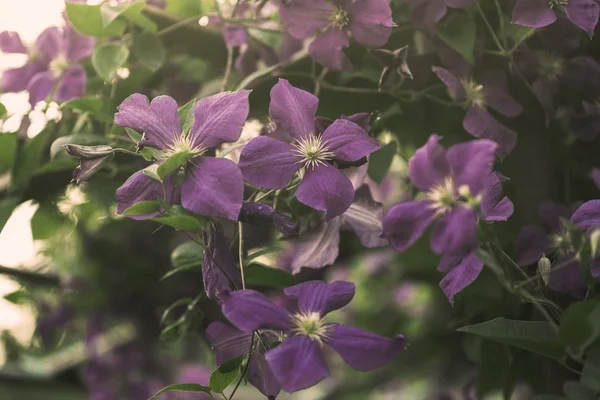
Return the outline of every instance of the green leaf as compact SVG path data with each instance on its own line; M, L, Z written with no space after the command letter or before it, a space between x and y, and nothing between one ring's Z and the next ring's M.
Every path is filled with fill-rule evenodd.
M500 317L483 323L463 327L458 329L458 331L474 334L495 341L517 347L555 359L562 359L565 354L564 346L559 342L556 334L553 328L549 323L541 321L531 321L511 320Z
M578 382L574 381L566 381L563 386L563 391L569 400L597 400L598 398L595 393L592 389L585 386Z
M596 391L596 392L600 392L600 342L596 342L590 349L587 355L587 358L582 372L581 379L581 383L586 386Z
M473 52L476 39L476 24L468 13L463 11L456 11L451 13L439 24L438 31L439 37L451 47L463 56L468 63L473 64L474 60Z
M191 216L177 215L173 215L171 216L161 217L157 217L150 219L153 221L170 226L178 230L187 231L196 231L203 225L197 219Z
M12 132L10 133L0 133L0 172L4 172L9 170L13 167L17 151L17 138L18 132Z
M164 64L166 55L164 47L162 43L156 35L151 33L143 33L134 38L132 50L137 59L145 66L153 72L157 71Z
M182 153L177 153L168 158L161 163L158 167L156 172L161 181L170 173L176 170L186 163L189 160L190 156L187 152L180 152Z
M129 56L129 50L125 45L116 43L107 43L97 47L94 51L91 59L93 67L100 77L106 82L110 82L114 79L116 71L124 64Z
M35 170L40 166L44 157L44 151L49 139L49 131L45 129L28 141L20 152L16 159L15 165L13 169L13 185L18 186L26 184Z
M79 163L79 161L74 158L61 157L57 159L52 160L46 163L37 169L33 172L33 176L43 175L44 174L67 170L76 168Z
M202 265L204 251L202 247L197 243L193 241L189 241L182 244L175 248L171 254L171 262L174 268L197 267Z
M136 131L130 128L125 128L125 130L128 135L132 140L134 142L137 144L138 142L142 140L142 135L140 134Z
M165 322L169 314L170 313L175 309L182 306L182 305L186 305L192 302L193 300L192 298L188 297L186 298L182 298L176 301L167 308L163 313L160 322L161 326Z
M149 177L160 182L161 180L157 173L158 165L156 164L151 164L150 166L146 167L143 171L144 174Z
M0 104L0 119L5 119L3 118L7 115L7 111L5 107L1 102Z
M180 119L181 127L181 131L186 134L190 131L193 125L194 119L193 111L195 103L196 103L196 99L194 98L184 105L178 109L178 115Z
M0 200L0 231L1 233L6 223L12 214L14 210L19 203L19 197L8 197Z
M194 265L186 265L181 267L172 269L161 277L160 280L161 281L165 280L181 272L188 271L196 270L198 266Z
M119 21L127 20L137 25L150 32L156 32L157 28L156 23L141 13L145 6L146 0L141 0L127 4L120 4L112 6L107 3L104 3L101 8L101 13L105 26L109 26Z
M370 155L367 172L369 177L379 184L382 182L388 172L396 153L397 145L396 141L392 141Z
M31 300L31 295L27 292L23 290L17 290L17 291L4 295L4 299L14 304L26 304L30 302Z
M161 208L160 204L156 201L141 201L126 209L123 213L123 215L144 215L159 212Z
M99 112L102 109L103 103L102 99L100 97L92 96L82 97L73 99L66 102L62 103L62 108L67 108L76 110L81 111L85 111L95 113Z
M259 286L263 286L275 288L284 288L298 284L297 278L282 270L266 266L258 263L252 263L245 268L245 280L248 285Z
M562 313L559 333L559 337L561 342L578 354L582 354L585 349L600 337L600 302L595 300L587 300L589 301L578 302L571 305Z
M122 36L127 24L124 20L115 20L111 25L104 27L103 18L101 11L101 5L90 5L78 3L65 2L66 11L66 15L69 21L76 31L87 36L101 37Z
M31 224L32 238L35 240L42 240L51 238L59 231L67 220L65 216L58 211L56 204L49 202L42 202L32 217L30 222Z
M197 392L211 393L211 391L209 387L196 384L173 384L175 385L170 385L162 389L148 399L150 400L164 393L171 391Z
M239 356L222 364L214 371L212 373L210 377L210 386L211 390L218 393L222 393L229 385L235 381L239 373L239 367L241 364L244 357L243 356Z

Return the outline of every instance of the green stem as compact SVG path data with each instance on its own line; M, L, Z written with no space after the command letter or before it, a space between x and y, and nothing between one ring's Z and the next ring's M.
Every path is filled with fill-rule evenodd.
M507 48L506 33L503 15L502 8L499 2L499 0L495 0L495 4L497 9L498 15L499 25L502 36L502 40L503 46L505 49Z
M225 91L228 83L229 77L230 76L233 64L233 48L229 47L227 49L227 58L226 67L223 78L221 84L220 90L221 92Z
M163 29L158 31L156 34L157 36L161 36L171 32L183 26L190 24L191 22L195 22L197 24L201 16L194 16L179 21Z
M60 285L60 280L58 276L51 274L44 274L26 270L22 269L0 266L0 274L10 276L18 280L35 284L58 286Z
M241 275L242 289L246 289L245 280L245 276L243 262L243 224L242 222L238 222L238 236L239 247L238 251L239 261L240 271Z
M504 54L506 54L506 52L504 48L500 42L492 27L484 13L479 2L477 5L479 12L495 43L499 50Z

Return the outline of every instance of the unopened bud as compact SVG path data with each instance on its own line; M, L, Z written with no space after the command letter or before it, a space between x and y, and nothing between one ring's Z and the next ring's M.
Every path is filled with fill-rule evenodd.
M63 146L68 153L72 156L81 160L86 159L90 159L101 158L109 155L114 154L114 149L110 146L104 145L88 146L72 144L67 144Z
M78 184L88 179L100 170L104 165L112 160L114 156L114 149L108 145L88 146L68 144L63 146L70 155L80 160L80 165L73 170L73 177L72 181Z
M596 229L592 231L592 232L589 239L590 240L591 250L591 254L592 258L595 258L597 254L599 245L600 245L600 229Z
M546 285L548 284L550 273L552 267L552 263L551 262L547 257L543 256L542 256L538 262L538 269L544 283Z

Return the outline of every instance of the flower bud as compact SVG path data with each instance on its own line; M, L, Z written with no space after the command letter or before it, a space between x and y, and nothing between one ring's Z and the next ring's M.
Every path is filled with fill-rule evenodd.
M538 262L538 269L544 283L546 285L548 284L550 273L552 267L552 263L551 262L547 257L543 256L542 256Z
M88 146L68 144L63 146L70 155L80 160L80 165L73 170L73 177L72 182L78 184L88 179L101 169L104 165L112 160L114 156L114 149L108 145Z
M594 229L591 234L589 239L591 248L591 258L595 258L598 252L598 247L600 244L600 229Z

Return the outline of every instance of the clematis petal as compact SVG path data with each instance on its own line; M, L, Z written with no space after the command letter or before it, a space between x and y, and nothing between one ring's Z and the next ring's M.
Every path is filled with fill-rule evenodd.
M577 204L575 207L557 203L551 200L545 200L540 205L538 209L538 216L546 228L550 231L558 231L561 227L561 218L570 219L573 213L581 204Z
M244 188L242 174L237 165L229 159L200 156L191 160L181 188L181 203L184 208L201 215L211 217L226 218L232 220L237 220L242 205Z
M480 80L485 94L485 101L487 105L504 115L510 117L515 117L522 113L523 109L521 105L508 93L508 84L506 75L502 70L496 69L485 71Z
M551 8L548 0L517 0L512 12L512 23L533 28L541 28L549 25L555 22L557 18L556 14Z
M225 316L232 324L243 332L250 333L258 329L270 329L286 331L291 330L290 319L290 313L283 308L277 305L261 293L253 290L240 290L229 293L222 294L219 298L222 303L222 311Z
M440 138L437 134L432 134L425 145L419 148L409 162L409 176L412 184L423 191L427 191L441 182L452 173L446 157L446 150L438 142Z
M18 33L10 31L4 31L0 33L0 51L7 53L16 53L27 54L27 49L22 42Z
M209 299L218 299L220 294L232 290L242 287L240 273L236 267L234 259L229 249L228 242L219 227L215 227L204 233L202 237L205 248L202 267L202 273L205 292Z
M287 186L296 173L302 166L301 157L294 153L295 148L290 144L265 136L259 136L251 140L242 150L238 166L241 169L244 179L248 182L258 186L270 189L281 189Z
M567 4L564 7L565 12L570 21L588 33L589 37L592 38L594 31L600 15L600 6L595 0L569 0Z
M598 227L600 226L600 200L593 200L586 202L582 205L575 211L571 217L571 222L575 223L581 230L586 230Z
M466 100L466 94L463 86L458 78L448 70L441 67L434 66L432 69L433 71L444 84L446 85L455 101L460 103Z
M118 106L118 113L115 114L115 124L122 127L128 127L146 135L146 142L149 146L161 149L165 149L169 147L173 141L173 139L181 133L180 121L177 112L178 106L174 99L168 96L159 96L153 99L151 104L146 96L137 93L129 96Z
M189 134L194 146L201 146L206 149L213 148L223 143L234 142L238 140L249 112L249 103L248 98L251 91L245 90L237 90L239 91L221 93L201 99L194 105L194 123Z
M569 259L573 259L573 254L568 254L561 257L556 260L550 273L549 280L547 286L554 291L566 294L578 299L582 299L585 297L588 288L581 275L579 264L576 260L568 264ZM564 263L568 263L566 267Z
M61 51L64 51L64 41L63 36L57 27L48 27L38 37L34 45L35 51L39 54L43 61L48 62L57 57Z
M477 248L479 244L477 236L477 222L474 210L466 207L458 206L442 217L436 224L432 233L431 242L431 247L437 254L462 256L466 255Z
M416 28L423 29L432 30L435 28L435 24L445 16L447 11L447 6L445 0L423 0L419 1L410 1L411 11L411 19Z
M220 365L225 362L238 356L246 354L250 348L252 334L245 333L220 321L214 321L206 329L205 334L216 356L216 364Z
M75 98L85 96L86 80L86 74L84 68L80 65L73 65L64 72L61 79L58 84L54 97L57 101L66 101Z
M398 335L394 338L389 338L378 335L359 328L346 326L339 324L329 324L332 330L328 335L326 343L336 351L344 360L349 366L358 371L369 371L386 365L395 360L404 348L406 343L403 335Z
M249 201L244 201L239 215L239 221L250 224L262 226L267 225L273 225L285 236L297 234L297 230L296 225L292 219L286 215L274 210L271 206L261 203Z
M595 98L600 91L600 63L591 57L583 55L579 55L569 60L562 75L561 74L562 83L570 88L580 91L587 97Z
M322 316L346 306L353 298L355 293L355 284L351 282L341 281L337 281L330 283L326 283L322 281L309 281L284 289L285 295L295 299L298 307L301 312L319 312Z
M455 184L457 188L463 185L468 185L472 195L482 194L487 188L491 177L495 155L498 146L495 142L488 140L475 140L461 143L451 147L447 152L447 156L448 162L452 170Z
M266 353L266 357L269 365L274 375L281 385L283 389L290 393L316 385L318 383L329 375L329 371L325 363L321 349L318 343L306 337L300 336L294 336L282 342L282 344Z
M379 146L375 140L369 137L368 133L355 123L344 119L338 119L325 130L322 135L323 144L331 151L335 154L334 161L341 161L350 162L358 160L366 156L379 149Z
M39 72L32 77L27 86L27 90L29 93L29 101L32 107L33 107L39 102L48 98L53 89L55 84L55 80L49 72Z
M245 77L256 71L257 67L256 53L253 50L251 46L245 45L240 47L239 54L234 63L234 66L237 72L243 77Z
M319 101L317 97L303 90L293 87L286 79L279 79L279 82L271 89L271 100L269 108L269 114L272 120L283 128L289 135L295 139L299 139L309 134L315 133L315 117Z
M414 201L400 203L389 209L383 219L383 234L388 237L393 248L400 252L404 251L420 238L429 225L433 222L435 215L435 210L431 208L431 203L426 201Z
M453 304L455 295L476 280L483 268L483 263L476 257L474 253L471 253L463 258L460 263L451 270L440 282L440 287L449 300L451 304Z
M333 218L342 214L348 209L352 202L354 195L354 189L350 180L334 167L329 164L317 165L314 169L308 168L305 171L304 176L296 192L296 198L301 202L315 209L326 212L325 218L328 222Z
M353 202L343 215L344 223L351 227L358 237L364 247L370 248L383 246L387 244L387 240L381 237L382 231L383 205L373 200L369 187L364 185L356 191Z
M305 0L301 1L291 1L281 2L279 9L279 16L290 34L297 39L304 39L313 34L318 30L325 27L331 23L329 19L335 10L334 5L325 0Z
M332 70L339 71L345 71L347 72L352 70L352 64L342 49L349 46L349 41L346 33L336 28L332 27L316 37L310 44L308 48L308 53L315 61Z
M248 35L245 27L235 24L225 24L223 30L223 34L225 42L227 47L231 48L240 46L248 44Z
M391 8L388 0L364 0L351 3L348 7L347 11L350 19L350 22L348 27L355 39L364 46L372 48L378 48L384 46L387 42L392 32L392 28L394 25Z
M496 173L490 175L488 186L486 191L483 195L481 203L481 210L487 221L505 221L514 213L514 206L508 197L502 197L502 187L501 182Z
M8 69L3 72L0 83L3 92L19 92L27 89L28 85L34 76L39 73L42 69L40 65L36 63L27 63L21 67L12 69Z
M467 112L463 121L463 126L465 130L475 137L482 139L489 139L494 141L498 144L497 153L501 158L512 152L516 143L517 137L516 133L512 130L501 124L490 114L484 108L476 107L470 107Z
M95 46L95 39L91 37L79 34L69 25L64 26L64 31L66 46L66 56L69 61L80 61L91 56Z
M516 260L517 264L524 267L535 264L539 261L541 254L549 252L550 248L550 241L546 232L538 226L531 225L523 227L517 236L515 242L515 246Z
M248 381L270 400L275 399L281 390L281 386L273 374L267 360L264 356L264 349L260 341L257 345L258 349L258 354L255 353L254 355L250 360L248 375Z

